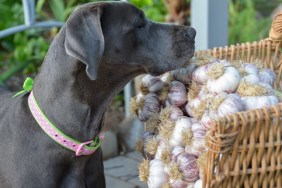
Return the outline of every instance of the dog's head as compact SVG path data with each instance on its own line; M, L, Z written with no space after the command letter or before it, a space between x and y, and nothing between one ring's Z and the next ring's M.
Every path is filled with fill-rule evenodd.
M69 55L74 57L87 65L86 72L91 81L96 79L100 63L122 65L126 64L129 70L139 68L140 72L149 73L154 75L158 75L170 70L183 66L194 54L194 40L196 32L193 28L186 26L179 26L167 24L162 24L153 22L146 18L143 12L131 4L123 2L102 2L98 3L90 3L77 8L72 14L66 23L66 32L65 45L66 51Z

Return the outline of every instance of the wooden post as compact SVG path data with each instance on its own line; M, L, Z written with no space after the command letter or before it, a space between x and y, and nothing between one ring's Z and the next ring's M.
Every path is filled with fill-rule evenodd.
M191 25L197 30L196 41L196 49L199 50L209 49L214 47L225 46L228 44L228 10L229 0L191 0Z

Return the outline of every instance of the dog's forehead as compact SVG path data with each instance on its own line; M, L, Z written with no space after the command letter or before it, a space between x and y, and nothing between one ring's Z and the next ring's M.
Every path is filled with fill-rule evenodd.
M137 20L135 19L143 15L143 11L139 9L133 5L129 3L123 2L115 2L113 3L109 3L108 7L107 6L105 7L108 14L109 14L115 18L121 19L124 20ZM107 10L108 9L108 12Z
M85 10L94 9L97 7L102 7L103 9L103 14L106 15L114 20L122 20L126 21L135 20L139 17L145 16L144 15L143 11L131 4L126 2L120 1L109 2L107 1L108 2L104 2L88 3L83 5L76 8L75 11L76 12L84 11Z

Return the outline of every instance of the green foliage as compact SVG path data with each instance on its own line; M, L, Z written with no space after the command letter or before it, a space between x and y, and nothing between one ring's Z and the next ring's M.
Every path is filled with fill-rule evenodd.
M20 71L24 74L28 74L32 72L36 72L42 61L53 38L59 29L60 28L49 30L33 29L22 32L0 39L0 83L4 81L17 72ZM258 40L267 37L271 22L269 15L270 13L282 0L230 0L229 15L229 43L232 44ZM60 21L65 21L72 11L80 4L81 4L100 0L36 0L36 10L37 20L45 21L47 20L54 19ZM3 30L10 27L22 24L24 24L24 18L23 13L22 0L0 0L0 11L1 15L0 30ZM167 13L166 8L164 4L164 0L127 0L131 3L144 10L147 17L155 21L163 22Z
M167 11L164 4L163 0L129 0L127 1L133 4L138 7L144 11L146 16L151 19L155 21L162 22L165 20L165 17L167 13Z
M268 17L263 17L260 15L258 13L255 9L255 2L252 0L235 0L237 1L232 1L230 2L229 11L229 44L233 44L246 42L251 41L256 41L267 37L271 24L271 19Z

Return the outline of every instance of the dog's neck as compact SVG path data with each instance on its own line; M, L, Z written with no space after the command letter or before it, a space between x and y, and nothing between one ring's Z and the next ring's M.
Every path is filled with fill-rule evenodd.
M91 139L98 133L104 113L109 104L117 93L132 79L141 73L139 69L131 70L126 67L122 67L122 65L110 66L106 62L101 62L98 71L98 75L96 80L92 81L88 78L85 72L85 66L80 62L66 53L64 47L64 27L52 43L39 73L35 80L34 89L34 94L42 110L53 123L66 134L80 141L83 141Z

